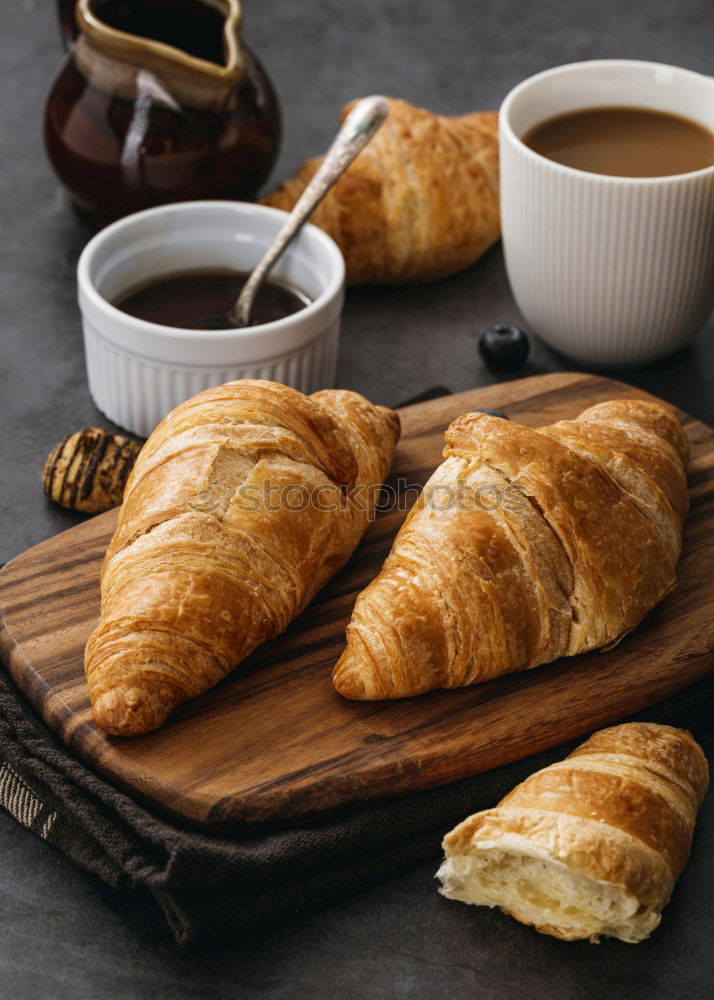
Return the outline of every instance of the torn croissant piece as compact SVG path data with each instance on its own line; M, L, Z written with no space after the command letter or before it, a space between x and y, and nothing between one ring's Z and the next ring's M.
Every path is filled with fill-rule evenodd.
M496 112L476 112L457 117L440 116L397 99L389 99L389 115L380 130L318 207L310 219L335 239L345 258L348 284L397 284L428 281L448 276L470 265L500 237L498 162L498 124ZM320 156L307 162L273 194L263 200L263 204L291 211L323 160ZM354 102L343 109L342 119L350 112Z
M467 685L613 643L638 624L675 584L675 567L682 546L682 528L688 507L686 476L688 441L676 417L663 405L635 400L615 400L589 408L576 419L533 430L511 421L479 413L466 414L452 423L447 432L443 463L437 468L398 534L380 575L359 595L347 632L347 647L333 671L336 690L348 698L369 700L413 695L429 690Z
M597 732L566 759L537 772L516 787L494 808L471 815L447 835L443 843L446 857L438 873L444 896L468 903L496 907L544 933L567 940L613 936L631 944L645 939L660 923L661 913L689 856L696 816L708 785L708 768L703 752L688 732L657 724L630 723Z
M171 412L149 437L130 476L116 530L105 557L101 577L101 618L86 646L85 666L95 723L109 733L128 735L157 728L177 705L217 683L259 644L279 634L349 557L373 516L379 486L390 468L399 431L398 415L349 391L325 390L309 396L272 382L246 380L231 383L200 393Z

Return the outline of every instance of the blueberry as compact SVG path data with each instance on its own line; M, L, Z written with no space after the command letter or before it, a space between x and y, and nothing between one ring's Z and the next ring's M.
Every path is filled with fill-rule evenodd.
M529 351L529 342L525 333L517 327L500 325L495 325L482 332L479 339L479 352L483 360L489 369L495 373L502 373L513 372L520 368L527 358Z
M509 420L508 416L502 411L496 409L486 408L479 408L470 412L477 413L482 413L487 415L504 419Z

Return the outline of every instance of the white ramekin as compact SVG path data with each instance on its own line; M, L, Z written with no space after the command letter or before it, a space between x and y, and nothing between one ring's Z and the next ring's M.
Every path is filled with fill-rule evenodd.
M78 263L78 294L82 316L89 388L96 405L112 421L140 436L148 435L165 414L186 399L208 387L238 378L262 378L280 382L308 393L333 385L344 291L344 261L336 244L321 230L308 223L272 271L273 275L303 290L313 301L306 308L281 320L245 329L209 331L179 329L143 321L119 311L110 301L131 287L157 275L198 268L223 267L251 270L285 220L286 212L260 205L227 201L197 201L164 206L136 213L113 224L96 235L85 248Z
M536 124L553 116L586 107L624 105L650 108L682 115L714 130L714 79L686 70L654 63L625 60L602 60L560 66L525 80L508 94L500 109L501 203L503 243L508 276L516 302L530 326L551 346L582 363L602 367L626 367L653 361L683 346L705 322L714 305L714 167L675 176L648 178L625 178L596 175L558 164L530 150L520 139Z

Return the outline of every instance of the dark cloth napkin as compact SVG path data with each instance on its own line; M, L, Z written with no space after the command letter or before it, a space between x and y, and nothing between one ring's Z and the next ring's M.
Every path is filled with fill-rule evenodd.
M79 866L115 888L148 889L161 906L176 940L183 945L222 929L250 929L253 934L393 876L430 859L437 863L442 836L458 821L477 810L491 806L530 773L567 754L576 742L450 785L284 829L237 837L214 836L185 828L141 806L88 769L63 746L32 711L4 673L0 672L0 804L24 825L72 859ZM714 676L636 716L690 729L708 754L714 754Z

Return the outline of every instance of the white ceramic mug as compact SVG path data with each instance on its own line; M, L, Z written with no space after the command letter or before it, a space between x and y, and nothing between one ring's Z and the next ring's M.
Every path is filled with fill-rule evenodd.
M532 329L554 348L584 364L602 367L624 367L651 362L681 348L705 322L714 306L714 166L689 173L663 177L631 178L592 174L553 162L528 148L520 139L535 125L553 116L588 107L633 106L674 113L714 130L714 79L688 70L653 63L625 60L602 60L560 66L527 79L510 92L500 108L501 204L504 255L510 284L518 306Z

